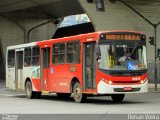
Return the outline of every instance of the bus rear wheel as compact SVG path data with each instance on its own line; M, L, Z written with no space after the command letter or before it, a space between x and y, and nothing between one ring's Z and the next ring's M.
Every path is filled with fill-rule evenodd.
M83 94L79 83L77 83L79 82L75 83L73 89L73 93L74 101L78 103L82 103L86 101L87 96L84 94Z
M125 95L123 94L114 94L112 95L111 96L111 97L114 103L115 102L122 102L124 98Z
M35 96L36 98L36 93L32 91L32 83L29 81L27 81L25 85L26 97L30 99L34 98Z

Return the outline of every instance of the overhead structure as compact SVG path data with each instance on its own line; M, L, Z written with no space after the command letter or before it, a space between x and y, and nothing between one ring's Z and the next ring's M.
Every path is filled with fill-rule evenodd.
M21 13L23 11L24 13L24 11L32 13L41 12L47 15L47 17L56 18L54 19L70 15L85 13L84 12L82 8L77 0L8 0L10 1L5 0L1 0L0 3L0 15L5 15L9 17L9 16L14 17L26 17L21 15L23 14L13 14L14 13L12 12L17 11ZM28 17L30 16L25 16ZM11 14L9 13L13 13ZM33 16L32 14L31 16Z
M70 15L78 14L87 13L91 19L92 23L94 23L96 30L100 30L113 29L118 29L120 25L117 26L119 20L125 21L121 23L123 26L127 26L125 25L124 25L127 15L123 17L122 16L128 12L130 11L123 11L127 9L125 5L120 2L121 0L44 0L8 0L10 1L5 0L1 0L0 3L0 14L1 16L5 16L11 18L21 18L26 17L24 18L33 17L52 18L56 19L62 17L64 17ZM160 6L159 7L160 1L158 0L129 0L123 0L124 1L141 13L147 18L154 23L160 22L158 21L160 12L159 10ZM113 16L113 11L114 13L123 12L125 13L114 15ZM108 21L112 21L112 25L113 26L107 25L111 23ZM36 16L36 13L40 13L38 14ZM97 10L98 8L99 10L98 12ZM31 14L28 13L33 13Z
M57 22L55 21L60 18L64 18L66 16L85 13L81 6L77 0L35 0L11 0L7 1L5 0L1 0L0 3L0 17L4 18L15 24L23 31L24 39L24 43L28 42L32 42L29 38L29 34L31 33L34 28L40 27L47 24L51 23L51 22L56 25L54 26L56 27ZM33 25L29 27L27 26L26 28L26 23L29 23L30 20L28 19L38 19L40 20L41 18L41 22L38 22L38 20L37 21L37 24ZM52 33L53 34L56 29L57 28L52 27L55 29ZM68 7L71 6L73 7ZM33 23L35 22L34 20Z

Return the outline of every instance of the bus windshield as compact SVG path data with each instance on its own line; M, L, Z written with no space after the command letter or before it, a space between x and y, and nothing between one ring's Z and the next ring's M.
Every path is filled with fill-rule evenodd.
M98 61L100 70L101 69L108 70L145 70L147 68L146 51L146 46L141 44L131 44L133 45L127 44L115 44L111 43L113 44L105 44L99 45L100 51L100 56Z

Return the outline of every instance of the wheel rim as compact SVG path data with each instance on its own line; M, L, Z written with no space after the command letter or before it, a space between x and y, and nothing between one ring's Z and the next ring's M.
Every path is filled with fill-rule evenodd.
M74 92L74 96L76 101L79 101L80 100L82 95L81 90L79 87L77 87Z
M26 91L28 98L31 94L31 89L32 89L30 84L31 83L27 82L26 87Z

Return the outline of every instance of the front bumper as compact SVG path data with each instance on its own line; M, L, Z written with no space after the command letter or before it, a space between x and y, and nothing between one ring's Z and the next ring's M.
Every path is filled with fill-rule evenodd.
M110 85L101 80L98 84L97 93L100 94L119 94L134 93L143 93L148 92L148 79L144 84L130 85ZM129 91L125 90L124 91L122 90L126 87L129 87L133 89L131 90L127 90Z

